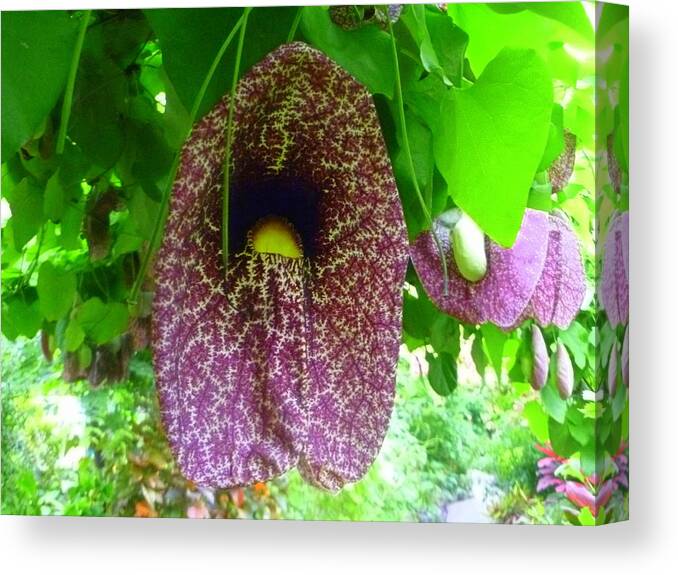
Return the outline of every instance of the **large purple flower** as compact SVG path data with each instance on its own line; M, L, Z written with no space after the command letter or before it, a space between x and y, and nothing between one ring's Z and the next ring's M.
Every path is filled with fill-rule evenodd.
M183 473L198 484L226 487L265 481L297 465L308 482L332 490L362 477L380 450L392 410L401 325L402 288L409 250L401 207L373 102L366 89L324 55L302 43L292 43L275 50L239 81L235 102L228 269L224 269L221 252L222 170L228 102L226 97L194 129L185 146L173 193L164 241L156 265L157 288L154 306L154 347L158 389L167 436Z
M608 229L604 247L602 275L600 293L601 304L606 313L610 324L614 327L620 324L624 325L628 322L629 314L629 212L614 215Z

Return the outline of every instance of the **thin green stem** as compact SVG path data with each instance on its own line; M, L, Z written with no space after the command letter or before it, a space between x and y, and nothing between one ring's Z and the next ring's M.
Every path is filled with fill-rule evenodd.
M160 207L149 242L148 249L144 255L137 275L128 300L134 306L137 302L137 297L142 286L151 261L157 249L161 234L167 215L170 193L179 165L181 157L181 150L178 150L175 154L164 188ZM208 87L222 58L245 19L244 13L234 26L224 41L213 61L194 100L190 113L186 137L192 128Z
M70 118L75 83L85 36L91 15L91 10L86 10L81 20L75 47L73 52L62 105L60 125L56 145L56 154L61 155L64 151L66 135Z
M418 199L427 225L435 242L443 272L443 293L447 296L449 279L446 259L442 245L438 237L428 208L420 190L409 143L404 108L404 103L396 42L393 31L392 24L389 19L388 21L396 83L396 92L402 144L405 154L414 188Z
M301 19L303 6L299 6L296 14L287 38L287 44L293 41L295 36Z
M225 153L223 167L222 224L222 258L224 266L224 270L228 270L229 246L229 218L230 212L229 208L230 194L230 174L231 152L233 133L233 121L237 83L239 78L239 72L247 24L247 20L252 9L250 6L244 10L242 23L240 31L234 67L230 94L226 133Z
M38 265L44 238L45 228L43 224L39 231L37 248L36 253L20 284L20 288L22 288L29 285L32 276L34 272Z

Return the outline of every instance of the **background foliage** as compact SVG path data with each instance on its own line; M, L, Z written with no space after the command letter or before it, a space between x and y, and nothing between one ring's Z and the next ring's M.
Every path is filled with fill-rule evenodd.
M5 513L445 520L449 503L472 494L477 471L493 477L482 497L496 521L592 522L594 518L568 504L561 495L536 493L536 443L549 444L561 456L577 462L583 475L591 475L621 449L628 434L627 387L619 385L613 398L606 393L607 359L615 338L621 346L624 331L610 329L593 293L601 255L594 250L594 234L604 234L611 212L628 208L628 191L596 180L593 165L606 166L605 150L595 148L610 138L623 175L628 172L628 96L623 77L628 56L623 32L626 13L604 8L596 37L610 52L598 71L617 90L609 105L595 107L594 32L581 3L501 5L406 6L393 28L398 59L394 63L388 29L367 20L349 31L334 24L326 7L255 8L250 15L240 74L290 37L315 45L365 84L374 96L412 239L428 225L416 189L432 217L455 205L472 215L490 238L507 247L514 241L525 207L568 213L584 251L590 294L577 320L565 331L544 333L551 351L562 341L574 360L577 387L572 399L561 400L552 375L540 394L530 389L529 325L507 333L491 325L463 326L431 305L411 268L404 296L404 327L396 409L385 446L367 478L334 497L304 485L296 473L244 490L208 491L189 484L177 474L159 424L148 345L152 276L137 278L172 178L171 165L191 126L191 113L202 83L223 41L242 14L242 9L106 10L83 12L2 13L2 331L3 335L2 508ZM549 185L548 168L563 150L566 131L578 138L573 178L558 190ZM227 91L233 74L235 47L228 48L198 108L198 119ZM599 522L624 516L624 505L617 495L614 514L599 515ZM403 135L406 131L412 152L413 171L408 160ZM84 33L80 59L77 50L80 30Z

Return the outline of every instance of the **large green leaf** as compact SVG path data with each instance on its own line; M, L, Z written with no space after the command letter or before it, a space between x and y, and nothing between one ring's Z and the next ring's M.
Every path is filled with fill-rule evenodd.
M430 35L427 24L426 6L422 5L410 5L403 13L400 20L408 29L419 49L419 55L425 70L440 76L446 84L451 85L452 81L447 77L446 72L441 65ZM448 19L451 25L451 20Z
M20 336L24 336L28 338L34 337L40 328L42 321L42 317L40 313L37 299L29 304L20 294L6 299L3 296L2 307L2 318L1 327L3 335L9 339L14 340Z
M549 438L548 433L548 417L537 400L533 400L526 403L523 410L523 413L528 422L530 429L539 442L543 443L547 442Z
M91 298L84 303L78 310L75 317L77 322L84 331L95 343L100 344L104 343L123 333L127 327L128 317L128 312L126 306L117 302L104 303L98 298Z
M463 73L465 52L469 39L468 35L459 27L455 25L448 15L427 11L426 16L426 22L433 46L437 55L439 62L448 78L457 86L461 86Z
M103 170L111 168L120 156L125 146L125 135L121 118L126 114L128 105L129 81L125 73L106 53L107 38L98 27L87 35L83 47L75 90L69 130L69 136L77 143L88 160Z
M4 161L30 139L57 102L65 86L77 33L78 19L69 15L66 11L2 12L2 157Z
M163 55L163 65L181 102L186 110L190 110L210 67L222 44L242 14L242 8L192 8L188 9L149 9L144 12L159 40ZM285 42L297 11L297 7L276 7L272 8L255 8L249 16L240 71L244 73L271 51ZM233 73L235 46L234 41L219 66L206 92L197 117L204 115L230 88Z
M548 424L549 438L552 447L556 453L562 457L570 457L579 447L578 443L573 439L569 432L569 428L567 423L561 423L555 419L549 417Z
M18 185L9 187L4 193L9 203L12 214L13 234L16 251L20 251L37 233L44 220L43 213L43 190L39 187L29 178L24 178Z
M466 54L476 75L505 47L534 49L546 62L549 58L552 43L556 40L592 54L594 47L592 27L581 5L574 8L578 15L566 14L567 10L551 9L546 8L541 10L525 10L525 5L507 4L486 4L465 3L448 5L448 12L456 23L469 35L470 40ZM592 56L587 63L589 73L594 73ZM561 6L575 3L549 3L553 6ZM557 61L553 63L560 67L563 62ZM511 12L505 9L512 8Z
M370 92L382 94L392 98L395 82L395 76L389 35L373 24L349 31L345 31L333 24L326 9L321 7L304 7L301 26L305 38L344 68L367 87Z
M443 352L436 356L430 353L426 353L426 359L429 365L428 378L432 388L438 395L445 396L449 395L453 392L457 385L457 369L456 356Z
M504 49L489 65L471 88L450 90L442 105L440 128L434 135L434 150L437 165L448 184L450 193L457 204L470 215L492 239L504 246L512 246L519 230L530 187L544 151L549 131L553 99L551 79L543 63L533 50Z
M587 16L582 2L517 2L519 3L499 4L488 4L489 7L500 14L512 14L526 10L551 19L561 23L578 33L587 37L592 33L592 26L590 21Z
M502 375L502 368L504 352L504 347L507 340L507 334L492 323L486 323L481 326L481 330L486 350L487 356L497 376L497 378L500 382Z
M74 272L55 267L50 261L45 261L40 267L38 276L37 289L42 313L48 320L53 321L59 320L71 309L76 293L76 277Z

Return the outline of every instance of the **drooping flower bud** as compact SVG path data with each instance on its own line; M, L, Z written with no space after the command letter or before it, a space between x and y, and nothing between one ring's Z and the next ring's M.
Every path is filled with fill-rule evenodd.
M622 348L621 361L622 375L622 379L626 387L629 387L629 327L627 326L624 337Z
M612 346L609 357L608 362L608 376L607 385L609 396L612 397L616 394L617 386L617 371L618 349L618 345L616 339Z
M549 369L549 358L544 338L542 333L538 326L533 324L531 329L532 333L532 343L533 359L531 384L534 389L538 391L542 389L547 381Z
M472 282L477 282L483 279L487 272L487 258L485 246L485 237L483 232L473 219L463 212L460 218L454 227L452 233L452 243L454 258L461 276Z
M549 178L554 191L559 191L566 187L571 177L574 170L576 151L576 147L577 139L575 134L565 130L564 133L564 150L553 163L548 170Z
M568 399L572 394L574 383L574 373L572 363L568 352L564 345L559 342L557 346L556 358L557 372L557 376L556 381L558 390L560 395L563 400Z

